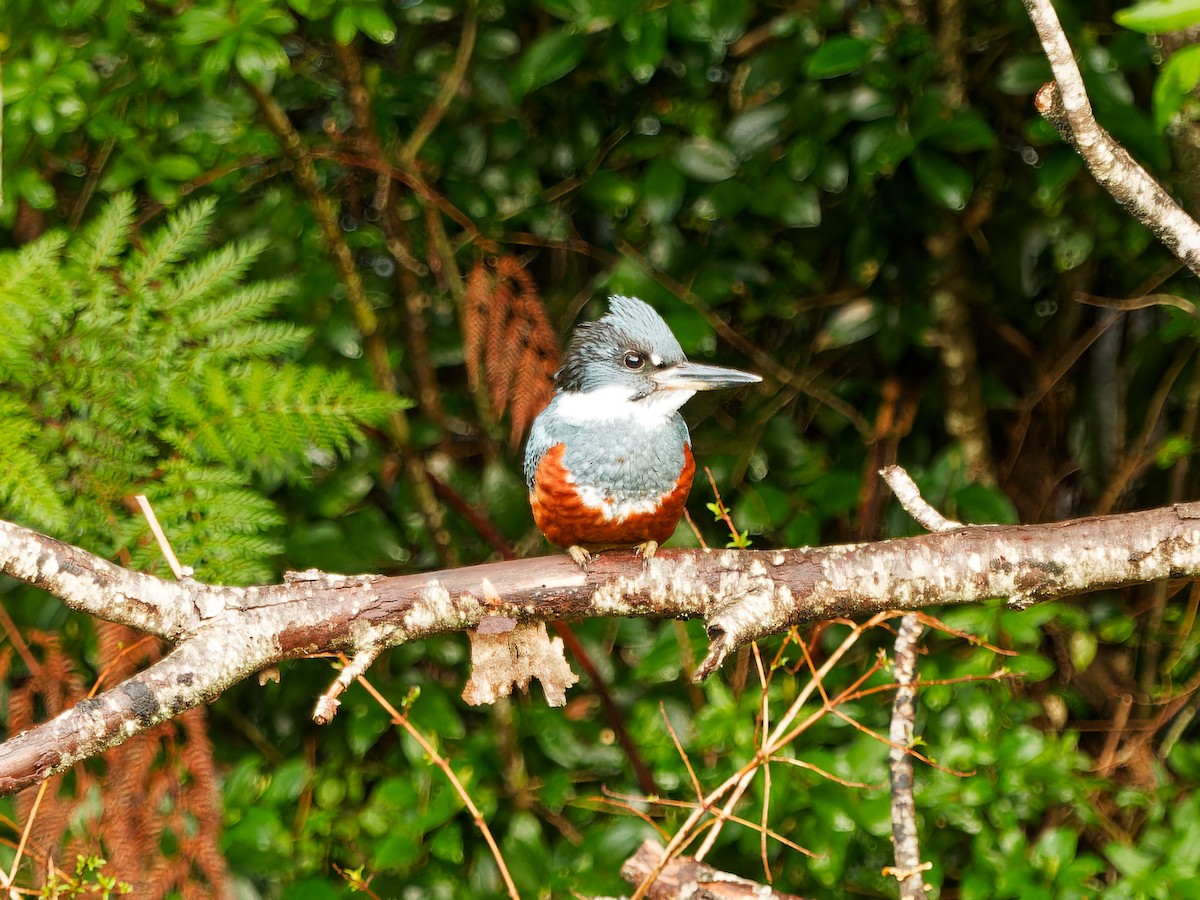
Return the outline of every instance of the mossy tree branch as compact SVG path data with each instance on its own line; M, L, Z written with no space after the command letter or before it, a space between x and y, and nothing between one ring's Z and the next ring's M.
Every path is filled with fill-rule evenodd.
M696 675L707 678L733 649L804 622L1005 597L1017 608L1056 597L1171 578L1200 578L1200 504L1181 504L1149 511L1031 526L977 526L878 543L776 551L665 550L648 564L627 553L602 555L586 576L565 556L518 560L398 577L332 575L315 571L288 574L283 584L242 588L162 580L127 570L24 527L0 521L0 572L49 591L74 609L172 640L176 647L163 660L92 700L0 745L0 795L27 787L217 695L240 680L277 662L337 650L368 660L382 649L427 636L469 630L526 637L525 628L540 622L608 616L703 619L712 644Z

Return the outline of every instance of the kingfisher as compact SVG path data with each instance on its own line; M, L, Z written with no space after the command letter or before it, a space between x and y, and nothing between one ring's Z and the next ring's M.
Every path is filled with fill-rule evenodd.
M688 428L679 410L697 391L720 389L761 382L761 376L734 369L690 362L669 327L650 305L634 297L612 296L608 312L598 320L580 324L573 333L555 380L554 397L533 423L525 452L524 471L535 523L551 542L564 548L586 574L594 550L633 547L647 561L674 532L692 485L695 469Z

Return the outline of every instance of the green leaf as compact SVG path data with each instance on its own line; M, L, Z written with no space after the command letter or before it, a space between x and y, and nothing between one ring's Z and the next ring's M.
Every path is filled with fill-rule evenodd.
M923 142L932 144L943 150L956 153L968 153L991 149L997 146L998 140L995 132L985 118L973 109L957 110L952 117L927 124L926 130L919 136Z
M12 175L12 179L16 194L26 200L34 209L43 210L53 209L57 201L54 189L38 172L34 167L27 166L17 168Z
M876 333L884 325L883 310L878 302L865 297L861 297L842 304L827 318L813 343L814 353L847 346L865 339Z
M354 7L350 5L346 5L339 9L333 20L332 29L334 38L339 44L348 45L353 41L358 31L357 20Z
M393 43L397 35L396 25L383 9L376 5L364 5L356 9L356 17L359 29L377 43L385 45Z
M0 458L5 462L0 468L0 510L29 524L54 532L63 528L67 520L66 509L49 476L50 469L42 462L37 440L39 429L34 414L17 398L0 394Z
M201 7L193 7L181 13L176 20L176 26L180 32L179 39L182 44L200 45L214 41L231 32L235 27L234 21L220 10Z
M1098 649L1098 641L1094 632L1086 630L1072 630L1070 634L1068 646L1072 667L1078 672L1085 671L1094 659Z
M297 799L312 777L312 771L303 759L291 759L271 769L268 784L262 798L263 802L268 804L291 803Z
M566 26L541 35L530 44L518 63L511 82L511 88L515 99L519 100L531 92L560 79L573 70L582 59L586 48L586 37Z
M1106 856L1122 875L1135 879L1145 877L1158 862L1157 856L1137 848L1111 842L1106 849Z
M214 93L218 90L217 85L229 77L233 58L238 46L238 36L235 32L226 35L207 48L200 61L200 74L202 83L210 93Z
M307 19L318 20L325 18L338 0L287 0L288 6Z
M733 177L738 172L738 160L733 151L724 144L708 138L700 137L690 139L679 147L674 155L676 163L684 174L698 181L709 183L721 182Z
M1163 64L1153 88L1154 119L1155 127L1164 133L1186 104L1194 99L1193 93L1200 82L1200 45L1193 44L1185 47L1171 55Z
M201 173L200 164L192 157L181 154L165 154L154 160L151 170L156 176L177 181L186 181L194 178Z
M807 184L796 184L792 190L785 193L779 204L777 215L780 221L788 227L797 228L813 228L819 226L822 220L822 211L818 187Z
M740 158L744 159L780 140L783 123L789 118L790 112L789 108L781 102L760 106L737 115L730 123L725 134L726 140Z
M185 257L202 244L215 207L215 197L192 203L173 213L168 219L166 224L155 231L145 242L141 250L128 260L124 266L126 284L136 289L151 280L165 277L171 264Z
M272 38L254 35L246 37L237 47L234 58L235 65L239 73L248 81L264 89L268 89L273 85L276 74L289 68L289 61L282 47Z
M1200 0L1146 0L1114 13L1114 21L1125 28L1142 33L1151 34L1185 30L1200 23Z
M1002 63L999 75L996 80L996 88L1005 93L1015 95L1033 94L1046 82L1052 79L1050 66L1043 54L1039 53L1019 55L1009 58Z
M258 20L257 25L261 30L278 36L288 34L294 31L296 27L295 19L284 10L268 8L265 4L257 4L256 8L262 17Z
M1022 653L1005 660L1005 667L1010 671L1018 674L1023 677L1025 681L1034 682L1044 680L1052 675L1056 669L1055 662L1035 653Z
M686 187L686 179L677 167L667 158L659 158L648 166L642 184L642 204L650 223L659 224L670 221L674 218L682 203Z
M666 29L666 16L660 12L650 14L640 13L627 19L622 25L621 32L627 43L623 56L626 67L634 79L640 84L647 84L658 69L665 54L667 34Z
M952 211L960 211L965 209L973 190L973 178L967 170L944 155L928 150L917 150L910 159L918 184L938 204Z
M820 79L832 78L857 70L863 65L874 46L874 42L846 35L835 35L824 42L809 59L806 66L806 72L809 77Z
M1072 828L1059 827L1049 829L1041 835L1032 849L1033 862L1052 879L1075 859L1078 843L1078 833Z
M917 142L905 129L903 122L890 118L866 125L854 135L852 146L855 165L862 176L870 177L880 174L891 175L902 161L912 153Z
M81 248L88 248L82 260L87 270L94 271L114 265L127 244L129 230L133 223L134 199L132 193L124 192L115 196L96 219L82 231L78 239Z
M426 849L423 842L424 833L418 827L412 816L410 811L409 815L401 817L394 821L391 831L379 843L374 850L372 862L373 867L383 870L402 870L412 865L421 858Z

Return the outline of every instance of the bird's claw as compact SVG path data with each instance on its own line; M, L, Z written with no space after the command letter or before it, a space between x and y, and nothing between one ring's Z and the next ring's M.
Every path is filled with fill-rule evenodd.
M589 564L592 559L592 554L582 547L577 545L573 545L567 548L568 554L571 558L580 568L585 575L589 574Z
M658 542L652 540L648 540L638 545L635 549L635 554L641 556L643 560L643 568L647 567L649 563L656 553L659 546Z

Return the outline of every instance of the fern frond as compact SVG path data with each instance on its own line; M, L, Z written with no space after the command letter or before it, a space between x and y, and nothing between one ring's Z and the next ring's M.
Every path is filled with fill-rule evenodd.
M77 308L81 302L72 292L71 280L61 270L62 253L67 240L65 232L51 231L14 252L0 253L0 381L27 380L19 372L28 372L33 362L29 344L46 335L56 333L62 315Z
M199 402L180 396L177 410L190 417L193 448L202 458L258 468L298 461L314 450L342 455L363 439L363 427L381 425L391 413L412 403L363 386L345 373L310 367L254 361L239 368L236 378L210 371L202 387L203 401Z
M263 582L272 577L268 561L282 552L281 541L264 533L280 527L285 520L273 502L248 486L247 476L224 467L197 464L177 457L165 464L160 478L148 484L145 489L157 516L181 562L192 567L207 580L218 580L236 584ZM129 549L135 565L145 569L162 563L160 553L144 522L136 519L127 522L120 535L121 546Z
M72 472L71 485L74 490L94 503L115 501L127 494L132 483L149 476L154 466L156 446L137 433L130 434L123 423L117 423L121 413L114 409L93 410L91 418L80 416L69 420L63 430L64 447L63 460Z
M159 292L160 309L170 310L196 303L232 286L242 277L266 247L266 240L259 238L230 243L183 267L165 288Z
M166 223L146 240L143 249L133 255L124 268L124 282L132 290L136 290L153 280L164 280L169 276L172 264L185 257L203 244L206 238L206 232L215 208L215 198L208 198L185 206L171 214Z
M309 336L310 329L285 322L258 322L243 327L225 331L213 336L205 345L218 360L232 362L253 359L264 359L287 355L303 345Z
M0 467L0 507L4 512L5 517L23 521L47 531L53 532L63 528L67 521L67 513L39 453L33 448L40 429L29 408L16 397L0 394Z
M464 339L465 360L468 376L477 391L483 384L483 353L488 322L488 305L492 288L492 279L487 266L484 260L478 260L469 272L466 283L464 314Z
M251 283L221 294L196 307L185 316L185 328L189 335L202 337L226 328L247 323L260 318L272 309L293 290L293 283L288 280L269 280Z
M66 233L59 231L50 231L16 251L0 255L0 300L5 306L14 304L24 309L33 308L38 296L52 275L57 272L62 250L66 243Z
M554 373L560 356L557 338L534 280L515 256L508 255L476 262L468 277L465 308L466 364L472 384L479 390L486 384L492 410L497 416L507 412L511 420L510 442L516 446L536 415L550 400Z
M239 583L268 580L283 517L258 483L260 476L299 477L362 441L365 427L381 424L405 402L362 385L351 374L271 361L301 348L309 330L267 318L292 286L288 281L239 284L264 244L251 240L199 255L214 209L211 201L179 209L137 249L130 249L136 207L122 194L68 244L62 233L51 233L17 251L0 251L0 512L90 545L106 555L128 548L137 566L156 564L159 554L140 517L128 516L124 501L134 490L148 492L180 558L212 580Z
M84 228L71 244L72 255L85 271L94 273L103 268L114 267L127 245L132 224L135 206L132 192L122 192L111 199L94 221Z

